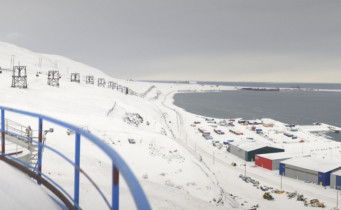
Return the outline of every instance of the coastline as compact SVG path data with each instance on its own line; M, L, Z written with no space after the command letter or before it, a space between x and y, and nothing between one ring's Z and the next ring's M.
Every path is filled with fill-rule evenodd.
M202 138L190 125L194 120L202 120L207 117L190 113L178 106L174 105L174 94L181 92L178 90L174 90L166 94L165 104L174 112L178 112L177 126L174 126L173 128L182 141L182 144L186 144L202 161L215 175L221 186L226 196L227 201L232 199L235 206L236 202L240 208L244 202L248 202L250 204L256 204L263 203L260 205L266 209L287 209L288 205L295 209L297 209L296 203L290 203L282 208L279 207L280 203L275 202L273 204L260 200L261 195L258 197L250 197L249 191L252 190L246 186L240 187L240 185L243 185L238 178L238 174L243 173L245 162L238 158L228 153L224 150L220 150L214 147L207 141ZM334 195L333 190L327 189L327 194L325 189L315 185L310 185L308 186L300 181L288 179L286 185L286 190L297 190L299 187L300 192L312 197L317 196L329 206L331 206L334 202ZM283 142L275 144L288 149L292 152L300 154L303 153L309 153L314 155L314 147L323 147L327 145L331 146L339 147L341 143L317 137L318 140L310 142L306 144L299 144L300 146ZM252 177L261 180L261 182L274 187L278 186L279 175L271 171L264 171L258 167L254 167L254 163L246 163L248 172ZM314 130L314 126L302 126L306 135L308 130ZM186 92L213 92L210 90L196 90L196 91L185 89ZM231 162L236 162L237 166L232 168ZM283 124L283 123L273 120L277 124ZM226 176L231 177L230 180L226 180ZM334 159L339 157L325 157ZM236 197L227 195L238 195ZM315 138L313 135L309 138ZM184 131L186 135L182 134ZM181 128L176 128L181 126ZM223 90L215 90L219 91Z
M312 92L300 91L282 91L278 92L270 91L258 91L238 90L236 91L187 91L180 91L173 96L175 105L183 108L189 112L199 115L216 118L242 118L248 120L252 120L264 118L269 118L289 124L306 125L310 125L316 122L330 124L336 127L341 127L341 116L338 111L338 106L341 105L340 92L328 92L316 91Z

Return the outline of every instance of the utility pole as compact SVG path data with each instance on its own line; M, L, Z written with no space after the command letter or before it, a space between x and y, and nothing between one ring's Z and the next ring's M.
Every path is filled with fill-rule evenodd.
M246 178L246 163L245 161L244 166L245 166L244 175Z
M213 151L213 164L214 166L215 155L215 151Z
M338 208L338 190L336 189L337 194L336 207L337 210ZM336 188L336 185L335 187Z
M15 64L15 55L11 55L11 66L12 68Z
M281 173L281 177L280 188L282 192L282 179L283 175Z

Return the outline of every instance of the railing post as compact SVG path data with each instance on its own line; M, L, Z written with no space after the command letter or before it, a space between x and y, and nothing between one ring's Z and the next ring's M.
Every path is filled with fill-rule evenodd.
M1 134L1 143L2 145L1 152L3 156L5 153L5 113L4 109L1 109L1 131L2 129Z
M43 134L42 136L43 128L43 122L42 118L39 118L38 131L38 143L39 141L38 148L38 162L37 167L38 165L38 176L41 176L42 168L42 149L43 147L42 142L43 144L42 138ZM37 183L40 184L40 182Z
M77 131L76 133L75 146L75 166L76 164L75 172L74 189L74 197L75 207L78 206L79 206L79 196L80 178L79 179L80 172L79 174L80 166L80 135Z
M114 163L113 164L113 176L112 174L113 179L112 182L113 180L112 199L112 209L114 210L118 210L119 208L119 172Z

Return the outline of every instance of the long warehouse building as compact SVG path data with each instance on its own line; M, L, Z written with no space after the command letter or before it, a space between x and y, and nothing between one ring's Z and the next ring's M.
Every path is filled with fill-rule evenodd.
M262 154L280 152L284 152L284 149L274 147L256 142L240 141L242 142L232 143L230 144L227 150L232 154L246 161L254 161L255 159L255 155L258 154Z
M341 163L340 161L321 159L317 158L305 157L295 158L285 160L280 163L279 174L288 177L308 182L312 182L321 185L325 186L329 186L330 184L331 173L341 169Z
M297 155L286 152L275 152L277 153L258 154L255 157L255 163L257 166L265 168L269 170L278 170L280 162L291 158L304 157L308 157L311 155Z

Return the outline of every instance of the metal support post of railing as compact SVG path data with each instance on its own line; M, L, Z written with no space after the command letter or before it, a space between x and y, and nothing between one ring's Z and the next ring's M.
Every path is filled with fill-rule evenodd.
M1 134L1 143L2 145L1 152L3 156L5 153L5 110L3 109L1 109L1 131L2 129Z
M76 205L74 207L79 206L79 197L80 179L80 172L79 174L80 166L80 134L78 133L76 133L75 142L75 175L74 180L75 178L74 185L74 201Z
M119 171L116 167L114 163L113 164L113 183L112 188L113 186L112 193L112 209L114 210L118 210L119 208Z
M5 119L5 130L8 130L8 125L9 123L7 122L9 121Z
M43 129L43 122L42 118L39 118L38 131L38 143L39 141L38 150L38 165L37 163L38 169L38 175L41 176L42 168L42 150L43 144L42 146L43 140L42 142L43 133L42 135ZM38 184L40 184L39 181Z

